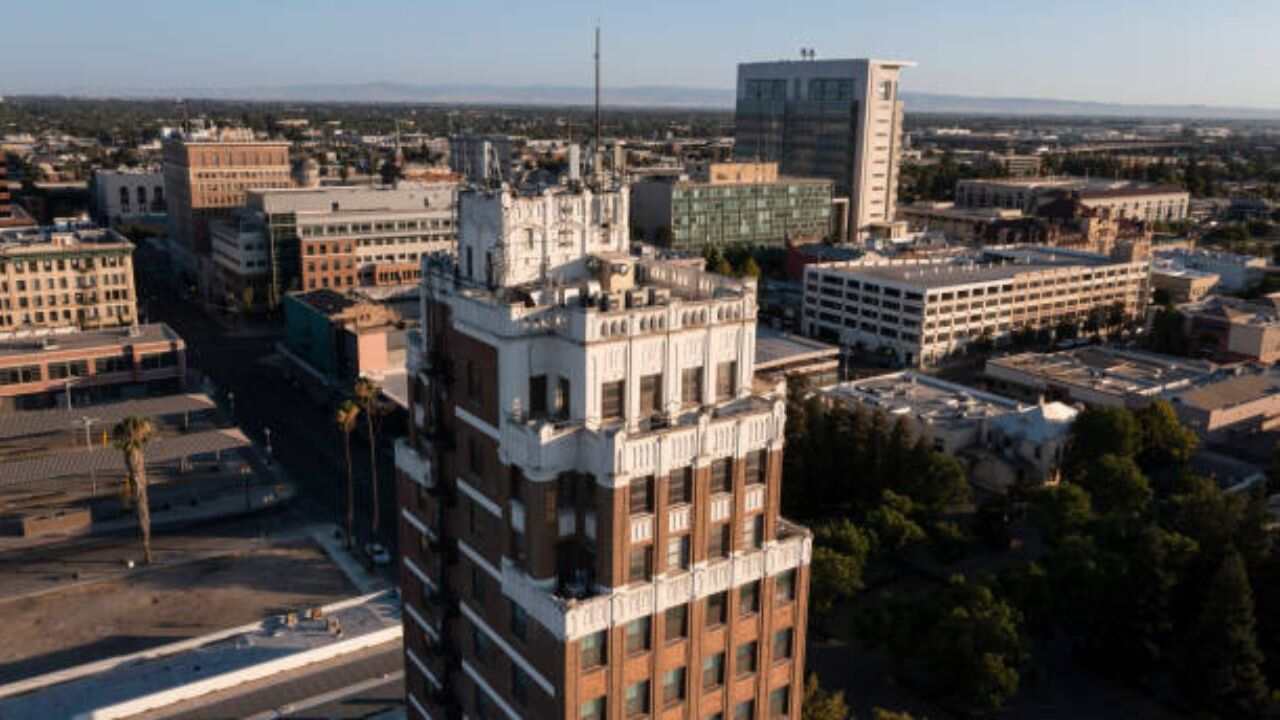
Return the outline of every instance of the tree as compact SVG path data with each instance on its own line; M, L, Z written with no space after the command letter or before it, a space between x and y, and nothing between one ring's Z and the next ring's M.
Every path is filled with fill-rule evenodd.
M377 477L377 449L374 422L374 415L378 410L377 406L380 388L376 382L368 378L362 377L355 382L353 390L354 400L364 414L368 435L370 459L372 518L371 534L376 537L379 530L380 511L379 504L379 491Z
M1205 706L1221 713L1225 717L1260 717L1268 706L1270 692L1261 668L1265 659L1257 644L1255 610L1252 589L1241 557L1233 550L1226 555L1210 582L1207 598L1196 626L1190 636L1182 670L1185 680L1184 687Z
M922 528L911 518L915 506L909 498L887 489L881 493L881 504L866 514L866 521L875 539L877 551L897 551L908 545L922 540L926 537Z
M1135 413L1141 433L1141 448L1137 459L1144 471L1151 475L1162 472L1172 475L1181 470L1189 461L1199 442L1195 433L1181 424L1171 404L1165 400L1158 400Z
M1078 532L1088 525L1093 518L1091 499L1087 491L1073 483L1062 483L1056 486L1043 487L1034 491L1031 498L1032 517L1050 544L1054 544L1069 534Z
M863 588L863 573L873 545L870 535L846 519L820 526L815 534L817 545L813 551L812 568L812 590L811 595L814 609L820 616L831 612L839 600L848 599Z
M354 484L351 454L350 437L356 426L359 418L360 408L356 403L350 400L344 400L337 409L335 415L335 424L338 430L342 434L344 446L346 471L346 548L351 549L354 529Z
M761 270L754 257L748 256L744 262L742 267L741 274L743 277L754 278L759 278L761 274Z
M150 512L145 462L145 448L155 434L155 427L149 419L137 416L130 416L121 420L114 426L112 434L115 447L123 453L126 470L125 484L122 490L127 504L130 498L135 505L142 538L144 554L144 562L149 565L152 561Z
M972 500L972 493L964 466L955 457L926 449L922 466L900 477L900 489L930 515L937 515L952 506L967 503Z
M1130 457L1112 454L1104 454L1086 468L1075 480L1093 497L1094 508L1103 513L1116 512L1126 515L1137 515L1146 510L1153 496L1150 484L1137 465Z
M842 690L831 694L820 687L816 673L811 673L807 679L804 690L801 720L848 720L849 712Z
M1141 431L1131 411L1119 408L1088 408L1076 418L1071 428L1063 464L1067 477L1072 480L1088 466L1104 455L1110 454L1122 457L1133 457L1140 447Z
M1146 343L1148 348L1156 352L1179 355L1188 355L1191 350L1190 339L1187 335L1185 318L1171 304L1160 308L1154 315L1152 321L1152 329Z

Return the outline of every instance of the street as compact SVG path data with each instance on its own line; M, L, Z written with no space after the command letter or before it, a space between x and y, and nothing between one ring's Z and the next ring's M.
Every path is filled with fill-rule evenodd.
M217 399L249 437L265 447L269 444L272 454L299 488L298 505L317 519L345 524L345 463L342 440L333 420L334 407L315 402L302 387L290 382L278 368L266 362L283 336L283 328L251 325L229 330L163 280L169 271L164 256L144 244L136 252L138 294L142 311L149 322L165 322L175 329L188 343L190 364L210 378L217 388ZM370 490L367 437L363 421L350 437L356 504L356 536L364 540L371 536ZM381 521L377 539L394 550L396 543L395 520L396 507L392 437L380 437L378 477Z

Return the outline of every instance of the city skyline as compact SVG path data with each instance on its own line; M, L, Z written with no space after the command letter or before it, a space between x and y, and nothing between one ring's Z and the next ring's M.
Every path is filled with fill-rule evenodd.
M1277 107L1280 85L1280 52L1265 45L1265 30L1280 20L1280 8L1247 0L1221 7L1135 2L1119 7L1091 0L1068 7L1023 7L1007 1L987 6L980 16L949 4L922 1L881 8L848 8L823 0L783 14L756 1L679 7L681 23L668 22L677 6L664 2L632 8L558 0L532 7L485 4L428 8L397 1L354 7L331 6L320 13L293 1L263 7L237 0L212 6L176 7L143 1L129 14L72 1L9 9L7 17L25 30L11 38L9 71L0 80L0 92L121 95L306 85L321 77L334 86L379 83L589 87L591 28L598 20L603 27L605 88L656 86L722 91L731 89L738 62L798 58L799 47L815 47L819 58L874 57L917 61L905 89L916 92L995 98L1031 98L1137 104L1185 104L1254 108ZM84 21L69 26L63 18L72 10ZM192 27L211 42L193 42Z

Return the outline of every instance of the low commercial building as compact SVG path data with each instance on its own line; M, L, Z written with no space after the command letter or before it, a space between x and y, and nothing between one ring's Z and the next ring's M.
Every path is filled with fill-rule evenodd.
M136 298L132 261L133 244L116 232L91 226L76 225L0 230L0 333L55 328L89 329L133 324L136 320Z
M986 361L984 377L987 387L997 393L1027 402L1056 401L1100 407L1139 409L1156 400L1193 387L1211 377L1219 368L1212 363L1124 349L1099 346L1088 346L1052 353L1024 353L992 358Z
M1037 155L999 154L991 154L989 159L1004 170L1010 177L1034 177L1039 176L1041 167L1041 158Z
M1184 220L1187 216L1190 200L1189 193L1178 187L1128 181L1117 181L1065 176L1029 177L966 179L957 182L955 200L959 208L1006 208L1033 215L1041 201L1051 195L1067 191L1089 208L1110 210L1111 217L1151 222Z
M1224 292L1241 292L1257 286L1262 280L1268 263L1265 258L1250 255L1197 249L1175 249L1160 251L1156 258L1171 266L1219 275L1218 288Z
M839 380L840 351L838 347L806 338L779 331L757 324L755 347L755 369L757 376L782 377L791 383L802 383L811 389L832 385Z
M1035 485L1058 482L1060 464L1071 424L1079 412L1062 403L1024 405L1014 400L911 371L841 383L822 392L828 401L861 406L869 412L883 411L892 423L905 418L913 432L929 439L934 450L958 457L968 465L971 480L981 488L995 492L1005 492L1014 485Z
M167 211L164 174L159 170L130 169L126 170L95 170L91 180L92 216L96 222L104 226L123 224L137 224L162 225L167 222Z
M1280 309L1277 305L1277 298L1269 297L1259 301L1252 301L1226 296L1210 296L1200 301L1177 306L1185 321L1187 336L1199 351L1212 354L1226 360L1250 360L1269 364L1280 359Z
M1169 261L1158 260L1153 263L1152 276L1153 291L1166 291L1172 303L1183 303L1196 302L1208 296L1220 284L1220 276L1215 273L1186 268Z
M87 331L46 331L0 337L0 412L46 408L69 405L74 407L114 400L178 392L184 387L186 375L186 344L177 333L163 323Z
M783 247L789 239L822 240L830 235L832 204L832 180L778 176L777 163L710 163L703 172L695 176L649 178L632 185L630 223L639 238L674 250L700 251L706 246L742 244Z
M913 232L924 232L935 231L943 233L949 240L965 243L977 243L992 234L992 228L1003 222L1018 220L1024 217L1021 210L996 207L979 208L957 207L955 202L921 201L897 206L898 219L906 222L909 230Z
M292 293L285 298L286 339L284 345L286 356L305 373L327 388L345 388L362 375L376 375L404 366L406 361L404 325L399 315L381 304L361 300L329 289Z
M989 248L978 254L933 259L861 261L813 265L806 268L803 333L831 343L884 353L905 366L931 365L981 339L1002 342L1014 331L1056 327L1064 323L1078 325L1095 312L1105 312L1132 322L1144 316L1149 294L1149 261L1118 261L1093 253L1037 246Z
M1280 369L1260 366L1245 366L1235 368L1222 376L1175 395L1171 401L1183 423L1209 442L1224 440L1231 434L1273 430L1280 426Z

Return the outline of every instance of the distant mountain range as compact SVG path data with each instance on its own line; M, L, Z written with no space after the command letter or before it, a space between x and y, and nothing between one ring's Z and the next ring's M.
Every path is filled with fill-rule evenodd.
M188 97L210 99L309 102L482 104L530 105L590 105L594 99L592 87L549 85L497 85L451 84L425 85L385 82L347 84L312 84L231 88L183 88L73 91L65 94L76 96L136 98ZM1280 108L1223 107L1200 105L1147 105L1035 98L992 98L906 91L902 96L910 113L929 113L1116 117L1147 118L1280 120ZM667 86L604 87L601 102L611 107L626 107L730 109L734 102L734 91L729 89Z

